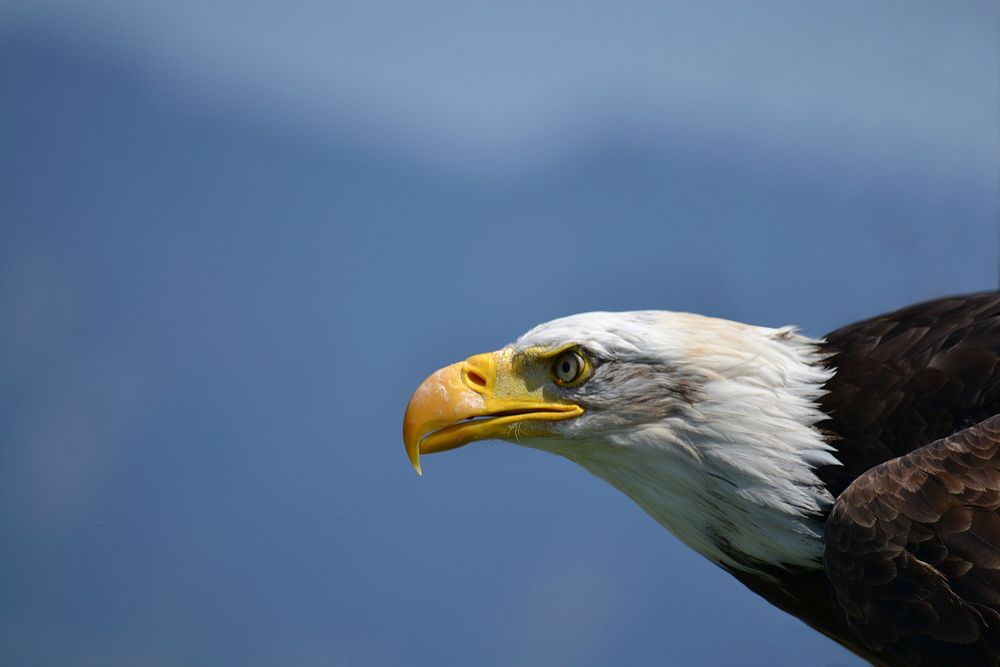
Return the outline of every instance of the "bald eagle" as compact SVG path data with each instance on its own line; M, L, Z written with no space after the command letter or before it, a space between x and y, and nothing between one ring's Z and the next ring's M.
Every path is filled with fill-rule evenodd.
M417 388L406 410L402 435L411 462L420 473L420 455L448 450L479 440L500 439L562 455L618 488L674 535L774 604L876 665L998 665L1000 653L1000 293L982 293L929 301L843 327L821 339L807 338L792 327L768 328L690 314L660 311L596 312L562 318L538 326L499 351L474 356L435 372Z

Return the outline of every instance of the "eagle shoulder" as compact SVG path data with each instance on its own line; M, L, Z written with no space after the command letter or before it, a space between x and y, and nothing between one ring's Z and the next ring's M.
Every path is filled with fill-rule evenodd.
M830 417L821 427L831 435L841 466L825 466L816 472L836 498L856 477L878 464L902 455L1000 413L1000 292L989 292L931 300L843 327L825 336L827 363L836 371L827 384L819 407Z

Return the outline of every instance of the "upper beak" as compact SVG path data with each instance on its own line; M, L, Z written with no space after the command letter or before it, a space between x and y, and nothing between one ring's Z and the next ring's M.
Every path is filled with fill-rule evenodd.
M479 440L509 437L515 424L521 424L517 431L522 434L535 434L539 429L524 428L524 422L547 422L565 419L581 414L584 410L576 405L545 400L540 388L529 388L513 369L508 357L502 351L476 355L462 362L445 367L432 374L416 389L407 406L403 424L403 439L408 456L417 473L421 475L420 454L441 452Z

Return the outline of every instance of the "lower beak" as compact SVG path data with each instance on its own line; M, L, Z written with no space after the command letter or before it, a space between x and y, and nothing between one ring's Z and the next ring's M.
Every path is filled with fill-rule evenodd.
M420 455L450 450L475 441L510 437L516 424L518 434L531 435L544 431L543 423L571 418L582 413L583 409L577 405L544 400L540 389L529 390L519 379L502 352L477 355L439 370L426 379L415 391L408 404L403 423L403 439L408 456L417 473L421 474ZM505 387L500 393L497 387Z

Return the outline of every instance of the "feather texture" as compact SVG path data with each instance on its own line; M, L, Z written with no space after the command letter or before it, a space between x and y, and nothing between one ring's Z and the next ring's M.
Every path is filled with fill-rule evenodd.
M542 438L521 442L566 456L621 490L679 538L710 559L730 569L755 571L764 577L765 566L819 566L822 550L820 520L834 500L814 471L819 466L837 464L833 449L815 425L826 418L816 404L831 373L824 365L819 343L796 333L792 328L771 329L684 313L643 311L620 313L589 313L556 320L526 333L514 346L514 353L534 348L558 349L572 342L597 358L596 375L572 397L588 410L583 416L557 425L561 438Z

